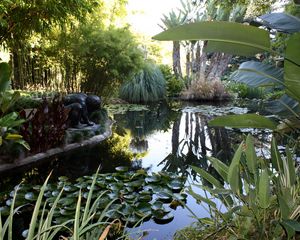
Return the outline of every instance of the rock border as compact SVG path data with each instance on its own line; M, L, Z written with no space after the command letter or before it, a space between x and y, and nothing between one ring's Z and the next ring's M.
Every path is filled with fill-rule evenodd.
M83 142L69 144L62 147L53 148L46 151L47 152L38 153L16 161L12 163L9 163L0 165L0 173L3 173L10 170L14 170L20 168L36 163L43 163L47 161L51 160L64 154L69 153L78 149L88 147L92 147L98 144L112 135L112 127L115 122L113 120L109 119L105 124L105 132L99 135L94 136L89 139L82 141Z

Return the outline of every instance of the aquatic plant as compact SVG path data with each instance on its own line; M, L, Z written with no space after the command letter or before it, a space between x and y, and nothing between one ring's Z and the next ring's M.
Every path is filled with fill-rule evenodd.
M166 223L172 221L173 217L170 207L175 208L179 205L179 201L185 202L186 194L180 193L183 189L185 178L181 178L174 174L169 174L164 172L148 174L143 170L139 170L135 172L128 172L128 168L124 167L117 167L115 173L101 174L97 173L92 176L85 176L77 179L75 183L71 183L66 177L60 177L58 183L48 183L47 181L41 186L33 186L26 184L22 184L18 186L11 192L10 197L0 209L1 216L8 217L3 227L2 236L6 233L7 227L12 220L16 211L28 213L33 211L31 222L27 236L27 239L33 239L34 235L40 239L52 239L59 231L61 235L77 239L98 227L100 227L102 234L105 227L117 219L124 225L129 226L135 226L151 218L160 223ZM69 230L73 227L73 231Z

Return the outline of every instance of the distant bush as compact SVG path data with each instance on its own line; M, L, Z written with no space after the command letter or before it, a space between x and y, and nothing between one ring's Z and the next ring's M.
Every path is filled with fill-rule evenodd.
M164 76L166 81L166 85L167 95L170 96L179 96L181 92L184 88L185 87L184 80L176 77L173 73L171 67L167 65L162 65L164 64L160 65L159 66L159 67L161 71Z
M232 93L236 95L236 97L241 98L256 99L260 99L264 98L265 91L264 90L262 87L258 87L258 88L251 87L243 83L229 82L226 87L227 90Z
M198 80L200 81L193 81L189 87L188 89L184 90L181 96L183 100L197 100L195 101L202 100L206 101L217 100L221 100L229 98L229 95L225 89L225 88L222 82L218 80L208 81L202 80Z
M154 64L150 63L146 63L143 69L137 74L136 74L132 80L126 83L121 87L120 96L123 99L131 103L141 103L154 102L164 98L166 91L166 86L165 88L166 82L164 76L158 66Z

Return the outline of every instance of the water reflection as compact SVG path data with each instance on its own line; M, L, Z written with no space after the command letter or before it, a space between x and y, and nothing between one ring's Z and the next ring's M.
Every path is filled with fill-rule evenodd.
M213 116L202 112L200 108L192 111L188 108L181 111L175 111L166 105L162 104L153 111L128 112L123 115L115 115L118 126L131 132L131 138L130 147L133 152L144 153L146 154L149 149L149 142L157 132L172 132L169 136L171 143L171 148L166 157L161 154L160 162L158 164L161 170L175 173L186 176L190 174L194 177L196 176L195 172L190 169L191 165L197 166L211 172L213 171L209 165L207 160L207 156L212 156L218 158L228 164L233 154L233 147L234 143L238 142L233 133L223 128L213 128L208 126L208 122ZM149 151L159 151L163 152L164 147L163 144L169 144L160 141L155 148Z

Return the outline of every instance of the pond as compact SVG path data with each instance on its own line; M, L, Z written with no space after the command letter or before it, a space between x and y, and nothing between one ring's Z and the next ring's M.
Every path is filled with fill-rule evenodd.
M253 130L234 131L230 129L208 127L208 121L216 116L227 114L237 114L246 113L250 109L224 105L204 105L178 102L174 102L169 104L163 103L153 106L139 106L115 105L107 108L116 122L113 128L113 135L107 140L95 147L76 152L60 159L55 159L48 164L36 165L24 172L12 173L0 177L0 186L1 192L10 191L14 185L23 180L33 185L42 183L53 168L51 181L55 182L61 176L66 176L73 181L80 176L93 175L100 164L102 173L114 173L117 166L126 166L132 169L144 169L149 172L167 171L186 177L186 186L195 181L200 181L190 166L197 166L202 168L218 177L207 160L207 156L213 156L228 164L232 158L236 145L240 143L244 132ZM144 239L171 239L176 230L183 228L196 220L191 217L193 213L180 206L173 212L174 217L173 221L164 225L157 224L152 219L135 228L128 229L134 239L142 232L146 233ZM205 206L197 204L192 197L188 195L186 203L188 207L198 217L208 217L209 213ZM269 133L261 132L255 134L265 142L269 139ZM203 195L207 194L197 188L196 192Z

